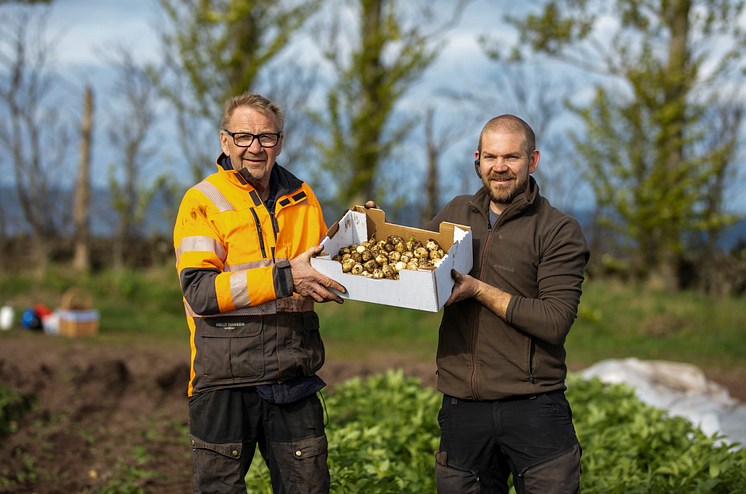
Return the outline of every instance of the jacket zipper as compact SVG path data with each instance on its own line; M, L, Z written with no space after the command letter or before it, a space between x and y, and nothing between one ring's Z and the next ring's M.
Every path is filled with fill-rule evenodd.
M476 388L476 343L478 328L478 304L475 303L474 308L474 318L472 330L471 349L472 364L471 389L474 400L480 400ZM478 206L474 205L479 212L484 216L488 224L488 234L482 255L482 262L480 267L479 278L481 280L483 273L486 257L487 247L491 238L492 226L489 218L489 214L486 215Z
M473 398L479 401L479 397L476 390L476 338L478 327L478 305L475 303L474 314L474 319L472 331L472 346L471 350L472 360L472 366L471 387ZM471 203L466 203L476 208L485 218L488 224L488 234L482 254L482 259L478 280L482 279L488 248L493 230L493 226L490 221L489 217L489 213L485 213L477 204ZM506 212L512 205L511 203L499 216L495 223L495 229L504 217ZM534 383L530 362L529 369L529 376L531 383Z
M259 242L262 255L262 258L267 258L264 240L263 237L263 232L259 218L254 208L250 208L255 220L255 224L257 228Z

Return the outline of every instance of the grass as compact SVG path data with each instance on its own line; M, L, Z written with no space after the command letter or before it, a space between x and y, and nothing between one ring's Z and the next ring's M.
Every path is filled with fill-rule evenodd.
M571 360L591 363L606 358L637 357L643 359L657 359L682 361L701 366L729 367L746 365L746 353L742 352L746 344L746 299L742 297L729 297L715 298L690 291L675 293L665 293L646 290L614 281L586 282L577 319L565 345Z
M441 314L352 301L346 301L341 305L333 303L317 304L316 309L320 317L322 334L329 353L345 359L366 359L370 353L391 352L409 354L420 360L433 359L438 339L438 330Z
M611 280L586 282L577 319L566 343L569 364L590 364L602 359L631 357L680 361L702 366L726 368L746 365L746 297L715 298L694 292L665 293L645 290L637 286ZM171 265L158 270L107 272L94 275L76 276L62 268L52 269L44 279L36 280L17 273L6 273L0 279L0 301L12 300L18 311L38 303L54 308L59 306L62 293L73 285L79 286L91 293L95 307L101 314L99 342L111 344L126 344L131 341L188 345L188 334L178 281ZM441 314L349 301L342 304L316 304L329 359L370 359L382 354L405 354L414 359L425 361L434 358Z

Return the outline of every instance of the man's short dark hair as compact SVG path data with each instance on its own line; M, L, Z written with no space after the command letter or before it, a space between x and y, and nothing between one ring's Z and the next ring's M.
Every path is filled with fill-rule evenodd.
M487 122L481 132L479 137L478 148L478 152L481 157L482 143L482 138L485 134L500 133L506 133L510 134L515 133L524 135L524 141L526 154L530 157L533 152L536 148L535 135L530 126L523 120L513 115L506 114L494 118Z

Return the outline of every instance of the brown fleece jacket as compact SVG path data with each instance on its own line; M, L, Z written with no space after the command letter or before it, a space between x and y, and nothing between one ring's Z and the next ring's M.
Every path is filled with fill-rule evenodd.
M531 191L529 200L522 193L503 212L492 228L489 224L489 198L483 188L473 196L458 196L448 203L425 228L436 232L442 221L471 226L474 261L470 275L513 295L504 320L474 299L470 298L444 308L437 354L438 376L438 390L447 395L466 400L495 400L565 389L566 368L564 342L577 314L586 264L590 253L578 222L550 205L539 193L538 184L530 177Z

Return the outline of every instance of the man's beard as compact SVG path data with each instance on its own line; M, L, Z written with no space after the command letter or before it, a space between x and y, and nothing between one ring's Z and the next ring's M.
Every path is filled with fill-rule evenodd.
M510 172L508 173L494 173L487 177L482 178L483 185L487 193L490 198L491 202L498 204L510 204L519 195L525 192L528 184L528 173L517 176ZM508 185L495 189L490 182L492 180L507 180L512 179Z

